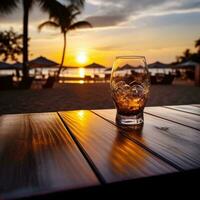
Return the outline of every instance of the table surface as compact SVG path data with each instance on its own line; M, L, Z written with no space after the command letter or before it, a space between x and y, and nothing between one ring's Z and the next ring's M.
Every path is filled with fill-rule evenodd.
M84 188L137 179L181 172L200 168L200 105L197 104L193 105L170 106L158 107L145 107L144 124L142 131L127 130L116 126L115 121L116 110L112 109L100 110L84 110L43 113L18 114L14 115L0 115L0 198L12 198L25 197L35 195L46 194L59 191L69 191L73 189Z

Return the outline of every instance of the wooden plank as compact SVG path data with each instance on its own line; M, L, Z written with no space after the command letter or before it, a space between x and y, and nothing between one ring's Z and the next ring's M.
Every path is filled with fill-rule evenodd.
M165 120L146 114L144 114L144 123L143 130L139 133L132 131L126 133L127 137L134 139L138 141L163 157L185 170L194 169L200 167L200 131L186 127L169 121ZM113 109L109 110L94 110L94 112L112 122L115 123L116 110Z
M0 193L4 198L13 198L33 195L36 194L45 193L62 190L77 188L99 184L98 180L76 145L65 128L57 113L46 113L42 114L7 115L5 115L0 117Z
M162 118L187 126L195 129L200 130L200 117L196 115L188 113L184 113L179 111L174 110L165 108L163 107L146 107L145 110L145 112Z
M179 105L177 106L165 106L165 108L173 109L176 110L181 111L192 114L200 115L200 107L196 107L191 105Z
M125 180L162 174L168 173L176 171L173 167L164 162L147 151L122 135L125 132L89 111L72 111L70 112L61 112L59 113L66 125L71 131L81 146L87 154L91 159L96 167L104 178L106 183L108 183Z

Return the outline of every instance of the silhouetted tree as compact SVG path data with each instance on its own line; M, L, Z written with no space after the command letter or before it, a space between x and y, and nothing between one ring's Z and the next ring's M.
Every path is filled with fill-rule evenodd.
M86 21L80 21L76 22L76 16L80 14L80 9L73 5L65 6L63 5L62 9L62 13L59 9L57 15L52 16L49 21L46 21L40 24L38 28L40 31L43 27L47 26L57 28L59 28L61 32L63 35L64 41L62 57L59 70L57 75L58 77L60 73L63 66L64 61L65 57L66 46L67 42L66 36L69 31L74 30L78 28L88 27L92 27L90 23Z
M178 56L177 59L177 63L179 63L189 61L193 61L199 63L200 63L200 39L199 39L195 41L195 47L197 48L197 52L193 53L189 50L191 49L187 49L184 51L182 56Z
M10 31L1 31L0 34L0 56L2 56L2 60L4 61L8 61L6 60L10 59L14 61L17 61L17 55L18 57L21 53L22 55L22 39L23 35L21 34L19 34L13 31L13 29L8 30Z
M200 37L199 39L195 41L195 47L196 47L199 54L200 54Z
M178 57L177 58L179 62L185 62L189 60L190 60L191 56L191 54L190 49L186 49L183 53L183 55Z
M18 7L20 3L21 5L22 3L23 13L23 78L26 79L27 79L28 75L28 69L27 65L28 61L28 31L29 13L30 11L33 6L34 3L38 2L39 6L43 9L41 10L48 12L50 16L53 16L55 12L56 15L59 11L60 5L61 3L57 0L1 0L0 5L0 12L5 13L3 14L8 14L14 11L14 9ZM84 0L63 0L63 2L70 2L74 4L75 6L80 7L84 5Z

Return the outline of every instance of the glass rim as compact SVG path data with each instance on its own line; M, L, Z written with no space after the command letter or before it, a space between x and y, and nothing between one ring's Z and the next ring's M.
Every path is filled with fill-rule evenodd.
M145 59L146 60L145 56L135 55L130 55L126 56L116 56L116 59L131 59L129 58L136 59Z

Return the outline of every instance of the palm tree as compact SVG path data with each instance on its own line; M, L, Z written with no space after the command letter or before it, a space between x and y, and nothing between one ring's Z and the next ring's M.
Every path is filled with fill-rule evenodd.
M35 2L38 2L43 11L46 11L52 16L58 12L59 12L59 9L62 5L59 1L55 0L1 0L0 7L0 12L7 14L11 13L14 9L18 7L20 3L22 3L23 13L23 77L25 81L28 77L28 69L27 65L28 61L28 27L29 17L29 13L32 7ZM72 3L77 7L82 7L84 4L85 0L65 0Z
M191 55L190 49L186 49L183 53L184 57L187 59L189 59Z
M63 8L63 12L58 11L57 16L55 16L55 15L50 18L51 19L40 24L38 28L40 32L40 30L44 27L47 26L56 28L60 28L60 30L63 35L64 42L63 49L62 57L60 66L58 72L57 77L59 77L59 75L62 69L65 57L65 54L67 42L66 36L69 31L77 29L77 28L92 27L92 26L89 22L85 21L81 21L75 22L76 18L76 16L80 14L80 9L73 5L68 5L70 6L64 6Z
M2 56L3 61L7 61L9 58L14 61L17 61L17 56L21 54L22 54L22 34L18 34L18 33L13 31L13 29L8 30L10 31L1 31L0 34L0 56Z
M195 41L195 47L199 50L197 50L200 55L200 39L199 39Z
M192 54L191 53L190 49L186 49L183 53L183 55L179 57L178 61L179 60L181 62L185 62L190 60Z

